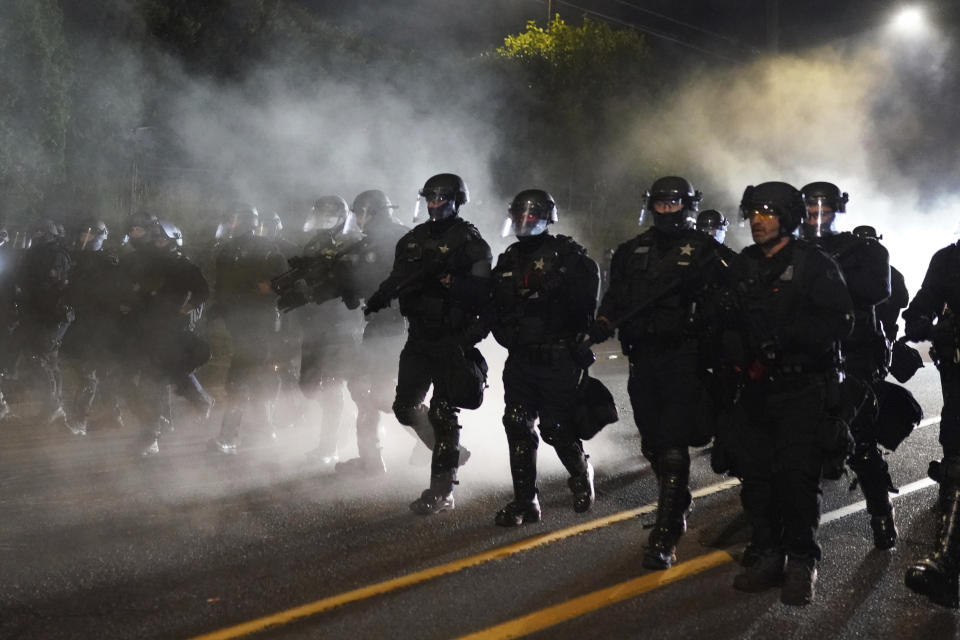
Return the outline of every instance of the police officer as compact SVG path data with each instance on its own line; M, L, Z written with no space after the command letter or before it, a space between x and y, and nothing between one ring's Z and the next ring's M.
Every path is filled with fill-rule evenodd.
M710 236L720 244L724 244L727 230L729 223L720 211L713 209L708 209L699 213L697 217L695 226L697 230Z
M903 314L907 341L932 341L931 354L939 371L943 398L939 436L944 455L939 465L931 465L939 479L938 526L933 552L909 568L906 575L906 586L940 605L956 608L960 605L957 582L960 575L960 355L960 325L956 315L960 305L960 244L952 244L934 253L920 289Z
M407 324L398 309L388 308L370 317L364 327L356 365L347 384L358 411L356 426L358 457L338 463L336 472L366 475L377 475L385 472L380 439L380 412L391 412L396 383L396 368L383 364L399 360ZM398 241L410 230L396 219L392 211L397 208L382 190L365 190L354 198L351 208L351 218L356 229L364 235L362 241L351 253L350 267L345 275L343 300L352 306L389 276Z
M800 236L826 251L839 265L855 307L855 323L853 333L842 342L845 377L842 389L845 407L845 415L856 443L855 450L847 462L856 475L866 500L875 546L880 549L889 549L895 545L897 535L892 504L887 493L894 488L886 464L878 447L876 427L879 407L878 386L886 376L888 346L874 308L889 297L891 289L888 252L879 242L836 230L836 216L845 212L848 195L830 182L813 182L802 187L806 210Z
M409 322L408 339L400 355L397 386L393 409L399 423L416 428L421 435L425 416L432 428L434 441L430 485L409 507L416 513L426 515L454 508L453 487L456 482L456 468L461 462L459 412L453 398L460 390L451 388L451 366L466 366L465 353L486 335L478 315L488 300L492 257L490 249L475 227L459 216L460 209L468 200L467 187L459 176L445 172L429 178L421 189L418 213L422 202L426 203L429 220L416 226L398 242L392 272L366 301L365 313L374 313L387 307L393 298L399 298L399 309ZM434 390L428 412L422 403L431 384Z
M99 381L112 373L116 366L120 346L117 338L121 330L124 280L121 276L119 257L102 248L109 232L103 220L84 216L72 228L72 257L73 267L68 292L69 305L76 311L76 319L64 335L63 354L76 362L80 382L67 406L67 426L74 435L86 435L88 418L98 391L106 392L116 423L122 424L117 387L113 385L101 386Z
M838 401L838 343L850 333L853 325L853 303L837 264L813 245L792 236L805 214L804 198L794 187L778 181L746 187L741 203L742 216L749 222L754 243L741 252L746 279L740 290L742 316L738 328L742 337L741 369L746 374L738 405L741 415L737 424L733 456L742 483L741 501L752 529L747 568L733 579L735 589L758 592L782 584L781 599L785 604L804 605L812 600L816 578L816 563L821 554L815 535L819 520L819 484L825 456L845 447L849 437L845 423L827 414Z
M276 346L275 335L279 328L279 317L270 283L272 278L284 271L285 258L273 241L258 234L260 223L258 211L252 205L233 210L229 239L221 245L215 261L215 283L214 306L217 317L222 318L231 339L231 358L226 384L228 405L222 421L220 435L211 442L211 450L225 454L236 454L241 440L241 428L248 405L254 407L255 430L247 431L251 439L259 436L269 443L275 439L272 411L279 391L279 376L273 364L271 348Z
M552 446L570 475L568 483L574 495L574 511L586 512L594 502L593 470L573 424L573 413L583 369L574 356L577 336L586 332L594 316L599 285L599 267L571 237L549 234L548 226L558 220L556 202L544 190L530 189L518 193L509 207L510 222L517 241L501 254L493 271L492 330L496 340L510 352L504 368L505 409L503 422L506 432L515 499L496 513L495 522L502 527L540 521L541 513L536 482L536 465L539 437Z
M68 305L66 294L72 263L66 246L55 222L44 218L35 224L32 231L32 244L25 254L18 275L20 317L14 340L22 355L39 374L44 388L42 419L47 423L59 422L65 425L65 415L62 399L62 378L59 363L59 351L64 334L74 318L74 312Z
M142 437L137 450L142 457L149 457L159 453L159 439L167 419L170 385L187 385L198 397L195 402L205 405L204 393L193 375L194 370L209 358L209 350L195 333L198 313L209 296L209 287L199 268L182 254L183 237L179 227L167 221L155 221L149 228L146 241L137 241L139 248L120 261L129 273L135 298L129 317L125 354L129 368L140 370L140 405Z
M359 245L363 237L350 223L350 214L347 202L341 196L329 195L317 199L303 229L312 236L302 249L304 258L324 260L328 268L328 286L330 290L321 303L302 306L292 314L300 325L302 332L299 387L305 398L318 400L321 406L320 441L310 455L316 460L320 471L333 472L339 460L338 442L344 405L344 387L356 369L357 347L362 331L363 316L355 294L348 295L346 303L340 299L348 265L346 260Z
M703 330L714 322L702 314L700 300L708 284L717 279L717 252L721 245L693 228L701 196L685 178L673 176L656 179L646 195L641 219L652 216L653 226L617 248L612 261L609 288L603 298L589 336L596 343L612 335L616 324L623 352L630 359L628 391L642 442L641 449L659 480L659 496L656 523L650 534L642 565L651 569L667 569L676 562L676 544L686 527L685 514L692 501L688 486L690 462L688 447L706 444L713 434L714 409L701 356Z

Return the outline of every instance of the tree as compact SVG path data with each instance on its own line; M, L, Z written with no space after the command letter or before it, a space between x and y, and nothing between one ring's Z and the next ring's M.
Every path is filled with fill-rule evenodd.
M649 48L644 37L633 30L613 28L608 24L585 18L580 26L570 25L557 15L544 29L531 20L523 33L508 36L494 54L512 80L503 120L510 123L507 139L512 148L523 151L504 169L504 177L515 173L524 166L523 173L545 184L562 185L566 189L556 194L567 207L591 213L609 208L610 185L617 183L617 172L625 169L597 151L606 148L616 148L615 142L624 135L624 120L616 115L626 107L635 108L650 100L651 61Z

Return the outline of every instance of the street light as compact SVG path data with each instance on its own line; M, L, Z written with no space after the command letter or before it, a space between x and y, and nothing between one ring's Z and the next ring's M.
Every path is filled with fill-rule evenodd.
M905 6L898 11L894 16L890 24L891 31L904 36L915 36L924 32L928 25L925 12L921 6Z

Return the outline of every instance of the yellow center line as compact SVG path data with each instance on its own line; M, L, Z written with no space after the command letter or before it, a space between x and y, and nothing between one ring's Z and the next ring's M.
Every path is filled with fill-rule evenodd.
M637 508L623 511L577 525L526 539L516 543L497 548L458 560L336 595L216 631L197 636L192 640L226 640L245 636L269 628L321 613L339 606L381 595L495 560L501 559L573 536L621 522L655 511L656 502ZM692 492L694 498L721 492L739 485L738 479L730 479Z
M689 576L732 561L733 557L728 552L720 550L712 552L675 565L669 569L644 575L573 599L471 634L462 636L456 640L504 640L522 637L541 630L656 589Z

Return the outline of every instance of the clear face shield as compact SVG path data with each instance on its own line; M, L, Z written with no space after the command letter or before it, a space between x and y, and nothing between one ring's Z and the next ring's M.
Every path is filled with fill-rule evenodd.
M548 224L548 220L539 217L532 202L522 202L510 207L507 218L504 223L501 233L502 237L513 235L519 238L540 235L546 231Z
M836 233L835 226L836 213L833 207L827 202L826 198L820 197L813 197L805 199L806 212L803 224L804 237L810 237L819 238Z
M699 226L698 230L713 238L717 243L723 244L725 240L726 230L726 225L715 226L717 225L708 224Z
M314 208L304 224L302 229L306 233L313 233L319 231L330 231L336 229L343 221L342 210L325 207L320 208Z
M77 250L84 251L98 251L101 249L106 236L100 228L90 226L82 229L78 232L74 242L74 246Z
M426 216L431 221L437 221L446 219L452 217L456 212L455 195L438 190L429 192L421 191L416 202L414 217L414 222L421 222Z

